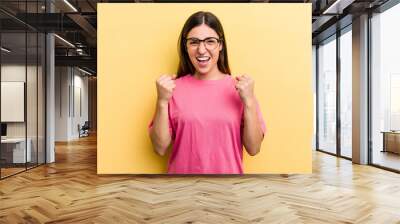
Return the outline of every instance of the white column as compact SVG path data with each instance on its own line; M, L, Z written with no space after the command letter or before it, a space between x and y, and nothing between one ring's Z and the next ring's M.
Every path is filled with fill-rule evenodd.
M353 20L352 29L353 32L352 37L352 53L353 51L352 60L353 64L352 68L353 72L352 85L352 93L353 97L352 102L352 162L359 164L368 164L368 81L368 16L365 14Z
M54 34L50 33L46 35L46 97L46 163L50 163L55 162L55 147L54 143L55 127L55 47ZM49 1L45 1L47 2L46 7L48 12L53 12L54 8L53 4Z
M55 66L55 57L54 50L55 46L54 41L54 35L50 33L46 37L46 58L47 62L46 73L47 74L46 79L47 90L46 95L47 99L46 118L46 131L47 129L46 136L46 142L47 146L46 151L46 163L51 163L55 161L55 148L54 144L55 124L55 74L54 70Z

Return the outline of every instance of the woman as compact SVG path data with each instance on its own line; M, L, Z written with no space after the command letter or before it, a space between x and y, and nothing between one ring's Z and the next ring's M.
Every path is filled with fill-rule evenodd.
M228 62L226 43L222 26L217 17L211 13L200 11L190 16L186 22L180 35L179 46L180 61L177 76L162 75L156 82L157 92L157 103L155 115L149 126L149 133L155 152L163 156L173 141L173 148L168 164L168 173L183 174L243 174L242 153L243 144L249 154L253 156L259 152L265 131L265 124L260 112L257 101L253 93L254 81L248 76L244 75L232 78Z

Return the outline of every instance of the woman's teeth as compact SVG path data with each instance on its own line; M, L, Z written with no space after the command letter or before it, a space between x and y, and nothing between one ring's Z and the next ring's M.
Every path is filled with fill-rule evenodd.
M200 62L206 62L210 60L210 57L202 56L204 57L196 57L196 59Z

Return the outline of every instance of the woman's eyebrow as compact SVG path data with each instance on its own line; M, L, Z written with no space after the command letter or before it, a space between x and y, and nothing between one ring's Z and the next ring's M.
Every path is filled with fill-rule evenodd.
M207 36L209 37L205 37L204 39L211 38L217 38L217 39L220 37L211 36ZM200 41L200 38L196 37L188 37L185 39L191 39L191 38L195 39L199 39Z

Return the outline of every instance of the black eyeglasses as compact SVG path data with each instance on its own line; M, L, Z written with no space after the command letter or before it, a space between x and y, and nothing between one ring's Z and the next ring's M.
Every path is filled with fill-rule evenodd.
M218 46L222 41L222 39L217 38L213 37L209 37L202 40L201 40L197 38L186 38L186 46L188 50L195 50L200 46L201 42L204 42L205 47L209 50L213 50L217 48Z

